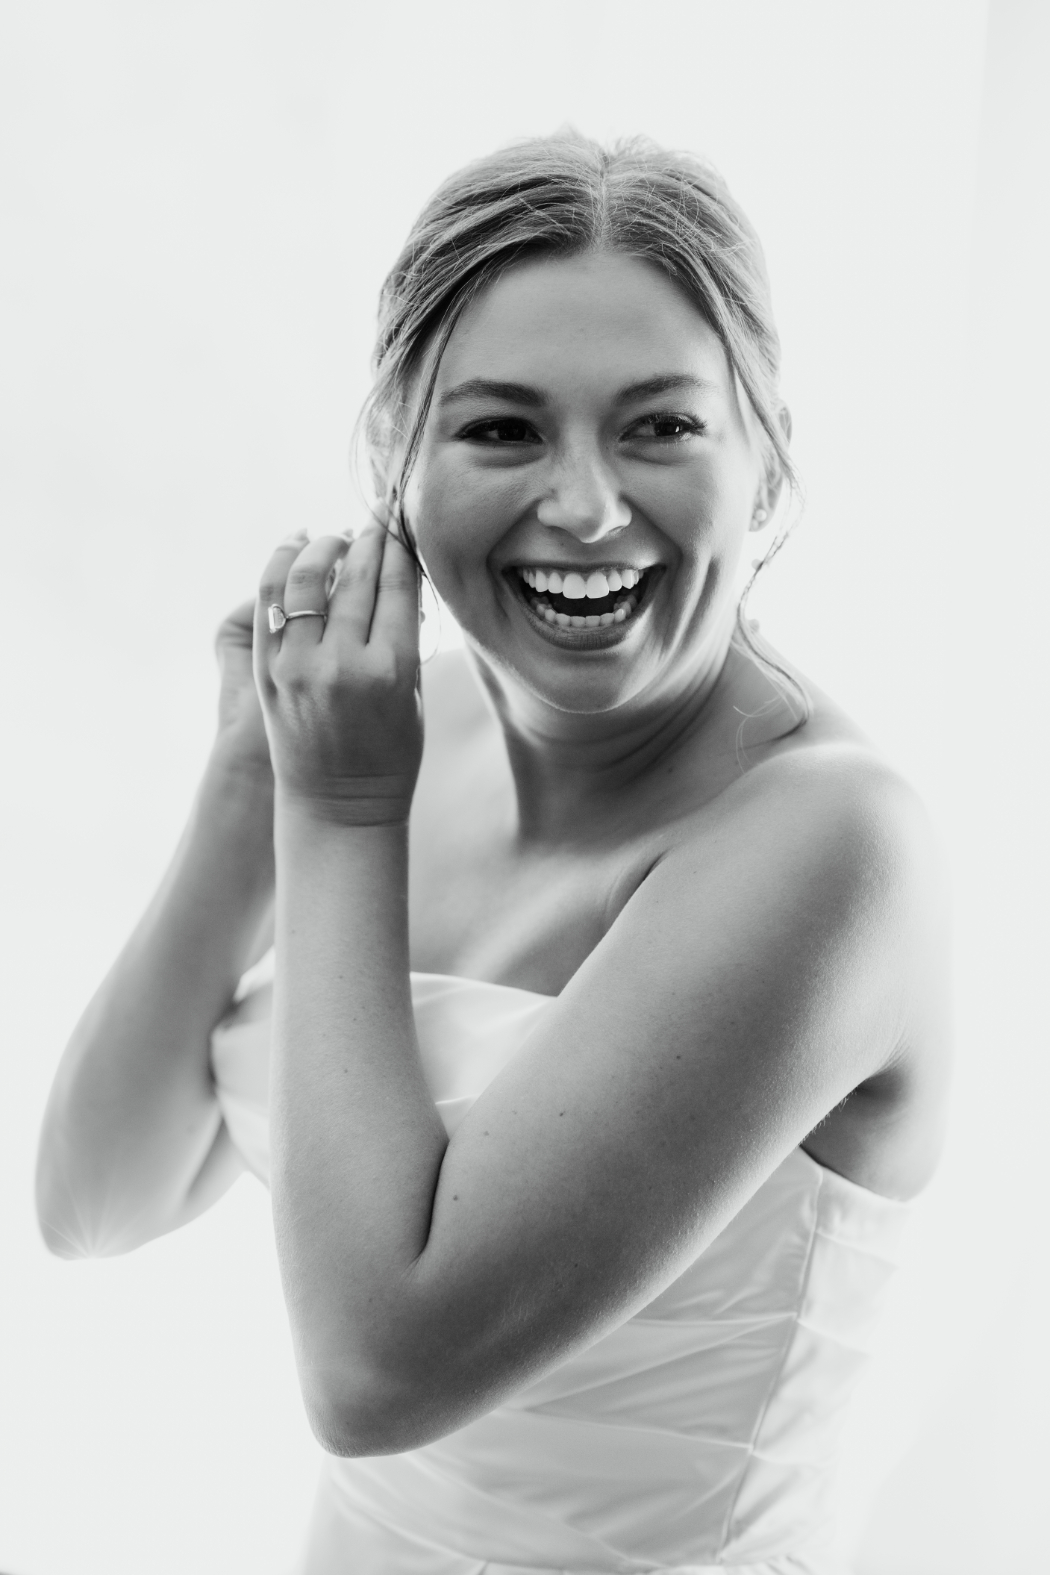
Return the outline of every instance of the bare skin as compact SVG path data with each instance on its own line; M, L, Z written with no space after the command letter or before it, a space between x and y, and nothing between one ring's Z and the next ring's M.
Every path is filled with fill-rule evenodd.
M438 661L424 679L425 752L416 689L416 580L408 555L381 532L365 531L348 552L325 625L305 619L270 637L261 609L316 607L347 544L330 538L278 548L262 579L254 651L275 781L277 975L272 1080L274 1218L307 1411L326 1447L348 1455L408 1449L464 1424L639 1309L687 1265L796 1145L865 1188L905 1198L923 1186L937 1158L946 1080L944 907L936 856L915 799L824 696L799 730L762 671L729 645L736 569L757 507L772 507L777 483L716 336L668 280L637 260L607 255L519 267L473 304L448 345L407 506L427 568L466 631L470 654ZM207 1084L207 1037L259 940L271 894L260 846L269 823L258 718L242 688L171 879L75 1038L57 1083L41 1154L41 1217L56 1249L121 1250L198 1212L236 1172ZM518 1058L491 1084L449 1142L421 1077L408 985L409 967L507 983L558 997ZM587 573L614 565L643 572L644 597L628 619L596 631L553 627L523 589L522 568Z
M516 798L503 738L468 654L452 653L438 658L424 674L427 739L411 823L409 884L412 964L416 970L476 978L559 996L653 867L695 839L712 836L720 818L736 808L731 790L742 781L737 711L722 711L722 734L717 751L708 733L662 778L647 774L633 803L620 801L604 825L588 806L564 841L525 848L514 830ZM809 1133L802 1145L812 1157L859 1184L887 1196L909 1198L927 1183L939 1153L948 1067L942 954L923 958L930 971L931 1035L922 1052L900 1057L889 1070L864 1082ZM863 735L832 701L806 680L814 711L804 729L763 745L746 745L746 769L816 750L826 769L845 775L886 772ZM736 649L728 657L752 713L772 698L771 686ZM933 920L943 896L936 853L927 849ZM470 786L469 813L462 813L464 783Z

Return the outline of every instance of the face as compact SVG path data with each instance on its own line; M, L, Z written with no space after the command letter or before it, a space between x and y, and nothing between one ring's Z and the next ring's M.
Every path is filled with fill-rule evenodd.
M479 657L499 681L514 683L561 712L591 713L667 699L696 685L705 668L723 656L735 604L735 571L754 510L768 501L759 428L714 331L685 295L655 266L619 253L601 253L521 265L501 278L464 312L441 359L432 408L404 501L426 569Z

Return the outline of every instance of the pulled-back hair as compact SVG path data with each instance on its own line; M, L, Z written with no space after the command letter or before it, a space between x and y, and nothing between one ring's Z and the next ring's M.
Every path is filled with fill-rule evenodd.
M638 137L607 147L571 131L518 143L468 165L442 184L423 209L382 288L373 365L375 381L363 413L363 429L385 513L411 551L414 545L404 511L405 488L418 454L444 349L465 308L514 264L546 257L563 258L604 248L654 263L685 292L718 336L761 426L768 479L783 477L797 494L797 479L781 421L782 402L778 389L780 351L761 244L718 173L709 164ZM756 647L744 611L753 572L738 606L738 635L764 666L799 686ZM759 564L764 566L779 548L790 526L784 523Z

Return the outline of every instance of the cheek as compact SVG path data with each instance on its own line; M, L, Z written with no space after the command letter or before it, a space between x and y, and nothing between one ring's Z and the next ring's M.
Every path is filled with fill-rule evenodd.
M653 473L633 489L636 503L670 546L678 568L670 584L671 601L681 622L672 621L679 631L692 639L718 607L735 598L737 573L748 520L746 493L731 468L700 464Z
M461 581L484 567L487 556L528 506L529 497L519 475L509 470L467 468L452 457L421 455L406 491L406 511L421 554L434 576Z
M406 514L418 549L431 575L436 578L442 578L443 561L450 553L455 556L459 537L464 534L464 500L453 476L423 453L416 464L405 492Z
M724 532L723 510L718 487L706 467L657 469L636 480L630 494L632 503L643 519L676 549L684 563L706 562L715 551Z
M673 531L683 548L704 557L719 557L728 552L735 555L749 519L749 511L747 479L737 466L698 465L670 477L667 483L654 492L652 505L657 517L665 520L668 531Z

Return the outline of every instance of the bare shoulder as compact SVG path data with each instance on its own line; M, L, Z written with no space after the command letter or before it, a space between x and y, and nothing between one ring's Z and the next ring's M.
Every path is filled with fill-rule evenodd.
M943 988L949 916L948 877L941 847L928 811L915 788L861 737L835 736L779 751L745 774L711 806L728 848L739 842L757 848L770 876L794 892L800 903L815 903L836 913L841 924L853 927L867 948L892 960L893 975L911 995L901 1003L904 1012Z
M799 941L806 935L847 985L853 1004L842 1020L854 1046L868 1040L852 1092L811 1131L804 1146L816 1160L873 1190L904 1198L922 1189L936 1166L943 1138L951 1060L950 961L950 892L946 866L935 828L920 796L906 780L862 740L841 737L781 751L746 773L709 806L710 815L672 855L680 894L690 884L778 914L783 936L769 954L791 971L804 954Z
M747 771L711 807L727 826L736 822L752 836L763 825L765 837L782 837L812 852L815 843L821 850L824 870L835 867L900 879L921 873L923 889L929 896L944 889L943 868L935 831L920 796L907 780L866 743L856 737L832 737L771 753L762 763Z
M721 836L754 839L798 869L818 866L822 879L853 880L870 898L913 887L913 896L936 907L944 901L945 875L935 832L920 795L872 744L840 705L773 652L803 685L811 701L811 715L802 727L784 732L777 724L776 696L761 673L743 663L734 674L729 698L738 717L770 715L775 728L768 742L738 750L731 778L696 820L693 832L698 843L716 826Z
M758 846L768 869L779 869L785 878L856 883L857 896L887 893L893 884L916 884L916 894L936 904L945 884L935 833L919 794L878 751L844 710L775 651L771 654L802 683L812 703L809 719L800 727L791 727L794 719L764 673L731 650L720 724L711 737L721 765L712 780L717 791L704 793L695 812L684 818L676 851L688 857L718 857L720 849L739 859L747 847Z

